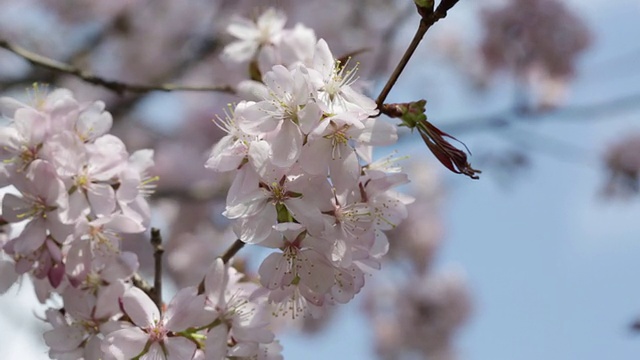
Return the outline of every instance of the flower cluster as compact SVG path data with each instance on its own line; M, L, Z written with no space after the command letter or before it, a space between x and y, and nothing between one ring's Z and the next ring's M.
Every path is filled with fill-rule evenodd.
M405 205L412 200L393 189L409 181L390 158L376 163L371 161L372 146L391 145L398 139L395 128L377 117L376 103L355 88L356 70L334 57L324 39L316 42L313 32L299 25L293 29L283 29L285 18L269 10L254 22L240 19L229 27L229 32L241 39L224 49L228 57L238 60L258 60L261 68L275 62L259 81L244 82L241 87L251 100L241 101L217 124L228 133L213 149L206 166L217 171L237 171L228 195L224 215L233 221L234 230L241 241L280 250L267 257L259 268L260 280L270 302L279 305L275 313L295 316L308 310L312 314L320 314L324 305L348 302L363 287L365 271L380 267L379 258L387 252L388 244L384 231L394 228L407 215Z
M219 257L199 285L180 289L165 309L158 295L133 280L138 267L137 255L121 250L121 234L142 233L149 228L150 210L145 196L152 192L155 179L146 174L153 165L153 151L144 149L130 154L120 139L108 133L113 121L102 102L79 103L66 88L45 93L35 86L30 105L8 98L0 98L0 110L10 123L0 129L0 186L14 186L3 198L0 225L0 291L5 291L20 275L30 274L35 280L38 295L42 303L55 293L64 307L46 310L45 319L53 328L43 335L52 359L188 359L280 359L281 348L270 327L272 315L321 315L328 305L349 302L364 286L365 274L380 267L380 259L389 249L386 233L407 217L406 205L414 200L395 191L409 180L392 157L373 162L373 147L393 144L397 139L396 128L380 119L376 104L356 86L356 67L334 57L326 42L302 25L286 30L284 16L271 9L254 21L236 18L227 30L239 39L224 49L224 56L236 61L251 60L251 80L243 81L238 88L246 99L231 107L225 119L218 118L217 125L227 133L213 148L205 166L219 172L235 171L223 215L231 220L233 231L242 242L275 249L259 266L260 280L253 282ZM8 235L21 227L17 236Z
M110 331L101 345L107 359L127 360L133 358L167 359L171 360L202 359L248 358L274 360L281 358L279 344L275 342L273 333L267 328L270 320L261 302L250 298L257 285L246 282L239 282L242 275L218 259L213 265L205 278L203 294L198 294L197 287L188 287L180 290L162 313L147 295L138 288L130 288L121 299L123 310L132 323Z
M7 193L2 200L2 217L5 222L22 228L18 235L3 242L3 291L11 285L17 274L30 274L35 278L36 291L43 302L53 293L60 294L65 304L65 311L48 310L47 319L55 328L44 335L52 358L84 358L96 359L101 357L98 334L120 314L118 300L131 285L130 278L139 266L136 254L121 251L120 240L121 234L144 232L149 222L149 207L145 198L152 186L145 172L153 165L152 150L143 150L130 154L120 139L107 133L112 125L112 116L104 110L104 102L79 103L68 90L60 89L47 93L35 84L30 105L10 98L0 98L2 114L10 119L10 123L0 129L1 184L13 186L17 191ZM9 271L9 263L14 263L14 271Z
M221 359L229 357L279 358L280 348L267 326L269 322L263 297L251 298L258 285L240 281L241 275L218 260L211 268L203 283L204 293L193 286L180 290L163 313L144 291L132 285L132 276L138 268L137 255L121 250L121 234L143 232L149 227L149 207L144 196L150 193L153 180L145 174L153 164L151 150L141 150L130 155L120 139L107 133L113 120L102 102L78 103L67 89L58 89L47 95L35 88L35 98L30 106L9 98L1 98L2 111L10 117L11 123L0 130L3 183L13 185L19 194L7 193L2 200L3 219L7 224L20 223L25 227L16 237L8 239L3 231L2 290L6 290L20 274L31 273L36 279L36 289L42 302L53 293L60 294L64 308L46 310L46 320L53 328L43 334L52 359L118 359L145 358L182 360L187 359ZM13 263L15 272L8 266Z

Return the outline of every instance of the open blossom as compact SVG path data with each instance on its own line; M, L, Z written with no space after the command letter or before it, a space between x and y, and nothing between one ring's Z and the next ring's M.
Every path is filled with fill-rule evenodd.
M256 103L249 101L242 101L236 105L235 109L232 111L232 115L228 114L225 119L218 118L216 124L228 134L218 141L212 150L209 159L205 165L205 167L218 171L228 171L238 169L244 160L247 159L251 143L258 140L258 136L246 134L238 125L239 119L244 118L244 113L246 109Z
M64 241L70 230L62 223L61 214L66 214L68 198L64 185L61 180L56 177L55 170L52 165L42 160L35 160L30 164L26 173L21 173L11 177L13 185L22 193L22 197L7 193L2 200L2 211L4 219L9 222L19 222L25 220L29 220L21 234L10 241L12 250L19 254L27 254L34 251L44 243L49 230L57 241Z
M268 328L270 317L268 310L263 301L252 296L258 287L256 284L240 281L242 275L234 269L223 263L222 259L217 258L205 279L206 310L215 315L215 323L220 323L208 331L205 351L206 359L216 360L231 357L252 358L263 354L263 347L274 342L274 335Z
M302 65L290 70L280 65L275 65L271 71L265 74L264 81L268 88L269 92L268 98L258 102L246 109L245 115L238 123L240 129L249 134L258 135L264 135L263 139L270 145L271 153L271 160L276 166L286 167L290 166L299 158L305 135L315 128L322 116L322 110L314 98L314 91L310 83L308 69Z
M296 303L302 299L295 299L298 295L317 306L323 305L324 296L331 288L334 283L334 270L321 251L326 250L329 244L322 244L322 240L308 237L305 230L300 224L290 223L281 223L273 227L277 230L272 237L266 241L271 245L281 248L282 253L277 252L269 255L262 263L259 270L262 285L267 289L279 291L280 290L295 289L291 302L294 313L305 309L298 309Z
M168 306L166 311L162 316L157 306L153 302L142 290L135 288L128 289L122 298L122 307L125 313L131 320L134 326L115 331L108 335L102 345L102 350L105 354L106 359L126 360L140 356L144 359L188 360L193 358L196 348L196 344L183 336L174 336L190 327L195 327L203 324L207 319L203 319L204 297L196 294L198 290L194 287L181 289Z
M99 360L103 358L103 353L100 347L104 335L119 329L122 325L112 320L114 316L120 313L119 307L115 306L93 295L74 288L68 288L63 295L65 307L63 311L49 309L46 313L46 319L54 328L43 333L45 342L50 348L49 354L52 359L60 359L83 358L87 360ZM121 288L112 300L116 300L124 292L125 288L121 283ZM105 305L111 305L109 311Z
M351 86L357 79L355 75L357 68L348 68L348 64L342 64L334 58L325 40L320 38L315 48L311 78L318 91L318 96L327 106L327 112L332 113L337 113L349 111L356 111L360 112L367 117L377 114L377 105L372 99L354 90Z
M112 186L113 179L125 167L128 155L125 146L120 139L112 135L107 134L97 138L93 143L83 144L76 134L69 132L63 132L53 137L47 144L47 151L50 157L50 161L54 164L61 178L68 179L72 184L69 201L72 205L72 209L79 211L90 212L99 216L110 215L116 208L115 191Z
M286 21L286 17L280 12L272 8L270 8L261 15L254 21L245 18L239 17L234 18L227 29L229 33L239 39L224 47L223 54L227 57L235 61L240 62L248 60L255 56L257 52L261 47L269 45L276 44L280 41L282 30Z
M137 222L144 228L148 228L151 216L149 204L146 198L155 192L155 183L158 178L150 176L149 171L154 165L154 151L150 149L143 149L134 152L129 157L127 162L118 175L119 181L119 185L116 191L116 201L123 215Z
M228 204L224 214L228 219L242 219L242 230L236 232L243 241L250 243L258 243L265 239L271 233L271 229L278 221L279 211L282 215L286 211L299 221L305 224L313 232L321 230L323 225L319 206L305 197L306 193L313 191L319 192L323 190L322 181L327 181L318 177L312 177L300 172L287 174L285 170L266 162L258 175L250 167L240 171L243 177L237 177L228 195ZM326 195L330 196L330 191L326 191Z
M67 89L59 89L48 94L38 86L34 84L32 104L25 104L14 99L6 97L0 98L0 111L12 120L9 126L5 126L0 129L0 158L4 161L0 164L8 174L23 171L35 160L41 158L40 150L43 144L52 133L52 124L67 124L70 119L79 112L78 104Z

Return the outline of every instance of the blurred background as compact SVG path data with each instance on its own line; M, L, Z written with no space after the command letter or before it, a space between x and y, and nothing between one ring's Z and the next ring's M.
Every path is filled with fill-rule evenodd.
M285 359L585 359L633 359L640 355L640 336L632 329L640 316L640 200L638 196L640 163L640 2L636 0L462 0L430 30L386 102L406 102L426 98L429 121L464 142L471 151L470 164L483 171L479 181L446 172L416 135L402 129L397 146L377 151L382 157L396 150L411 157L403 162L413 182L404 190L417 198L405 223L390 235L391 250L381 271L372 275L357 299L321 321L302 320L278 324ZM272 5L286 12L289 28L301 22L327 41L336 57L357 52L358 74L375 98L415 32L419 19L411 0L298 1L216 0L123 0L101 1L47 0L0 0L0 39L108 79L138 84L170 83L193 86L233 85L248 77L247 65L223 61L220 51L233 39L224 31L233 14L253 18ZM213 259L234 240L221 213L230 176L207 171L203 165L211 147L222 134L210 119L240 97L218 92L118 93L64 74L35 67L9 51L0 48L0 95L26 99L33 81L71 89L80 100L103 100L114 117L114 131L130 149L155 148L158 190L153 200L155 226L161 227L166 244L167 281L175 288L198 283ZM44 327L39 318L43 313L27 280L0 298L0 357L7 359L47 359L47 350L41 337ZM144 236L127 239L128 248L137 250L145 275L151 275L151 248ZM265 252L245 248L240 254L248 273L254 273Z

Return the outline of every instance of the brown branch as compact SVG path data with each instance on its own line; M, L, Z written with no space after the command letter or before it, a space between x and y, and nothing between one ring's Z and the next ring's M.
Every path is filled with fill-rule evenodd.
M236 239L223 254L221 258L226 265L230 260L238 251L244 247L245 243L239 239ZM201 294L205 291L204 287L205 283L205 278L200 283L198 287L198 293Z
M221 257L223 261L226 265L229 261L238 251L244 247L245 243L239 239L236 239L233 244L229 247Z
M151 230L151 239L150 241L154 249L154 258L155 262L154 277L154 285L152 286L137 273L133 274L131 279L134 286L145 292L154 302L162 312L162 258L164 251L162 244L162 240L159 229L153 228Z
M229 85L213 86L183 86L167 83L168 84L153 85L128 83L115 80L105 79L71 65L48 58L11 43L3 39L0 39L0 47L5 49L21 57L33 65L56 72L63 73L76 77L88 83L104 87L113 91L121 95L127 92L134 93L146 93L154 91L162 91L166 92L175 91L195 91L199 92L206 91L213 91L229 93L235 93L235 89Z
M420 23L412 40L401 59L392 73L376 100L376 103L380 109L386 99L386 98L397 81L400 75L408 63L429 28L439 20L447 16L447 11L456 4L458 0L443 0L434 12L432 8L426 7L421 7L416 5L421 16Z
M142 290L151 298L153 298L153 287L137 273L134 273L131 279L134 286Z
M122 32L127 22L127 12L125 8L112 18L109 23L105 25L98 31L85 37L82 42L71 54L67 55L63 62L73 64L78 60L90 54L92 50L99 46L109 35L115 31ZM0 90L5 90L15 86L30 86L35 82L51 84L55 83L62 73L54 72L38 67L32 67L28 73L19 78L7 80L3 79L0 83Z
M162 239L160 234L160 230L156 228L151 228L151 243L154 249L154 259L155 263L154 274L154 285L152 293L153 297L151 298L162 312L162 259L164 251L162 244Z

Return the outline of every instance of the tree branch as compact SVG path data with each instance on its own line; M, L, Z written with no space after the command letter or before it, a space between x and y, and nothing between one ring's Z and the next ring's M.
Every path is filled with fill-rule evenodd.
M565 122L569 122L595 120L605 120L610 118L614 114L636 109L640 106L640 92L631 94L591 104L585 104L560 107L552 109L522 111L516 108L509 110L505 110L491 115L481 116L473 116L442 121L442 128L449 132L458 134L462 132L480 131L486 129L508 127L519 122L528 120L545 121L560 119Z
M231 93L235 93L235 89L229 85L213 86L182 86L168 83L158 85L136 84L107 79L95 75L74 66L48 58L11 43L3 39L0 39L0 47L5 49L21 57L36 66L56 72L63 73L76 77L88 83L104 87L113 91L121 95L127 92L134 93L145 93L155 91L162 91L166 92L175 91L195 91L199 92L212 91Z
M226 265L229 261L238 251L244 247L245 243L239 239L236 239L233 244L229 247L221 257L223 261Z
M386 98L397 81L400 75L410 60L422 39L431 26L441 19L446 17L447 11L451 9L457 2L459 0L443 0L439 5L435 11L434 11L432 7L422 7L416 4L416 6L421 17L420 23L412 40L401 59L392 73L376 100L376 104L381 108Z
M245 243L239 239L236 239L223 254L221 258L226 265L230 260L238 251L244 247ZM204 293L205 289L205 279L202 279L198 287L198 293L200 294Z
M154 249L154 258L155 262L154 275L154 285L152 293L153 297L152 298L154 302L162 312L162 258L164 251L162 244L162 239L160 234L160 230L156 228L151 228L151 243Z
M142 290L151 298L153 298L153 287L137 273L134 273L131 279L134 286Z

